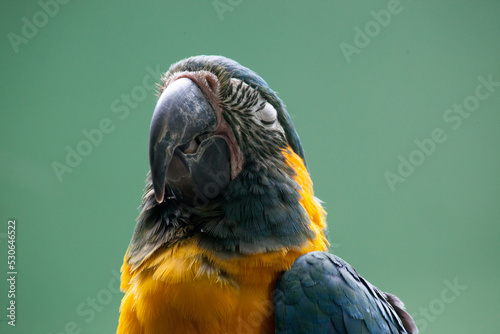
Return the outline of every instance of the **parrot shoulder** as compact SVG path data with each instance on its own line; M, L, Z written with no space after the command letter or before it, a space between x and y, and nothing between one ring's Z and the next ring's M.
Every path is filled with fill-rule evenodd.
M274 295L276 326L276 333L342 333L346 334L361 333L387 333L416 334L418 331L411 317L404 309L403 303L395 295L383 293L363 278L347 263L340 258L332 254L316 251L304 255L296 259L290 270L284 273L277 283Z

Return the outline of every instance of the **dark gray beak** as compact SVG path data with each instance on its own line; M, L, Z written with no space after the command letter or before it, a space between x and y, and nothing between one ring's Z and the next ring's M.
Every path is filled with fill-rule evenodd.
M230 171L229 152L226 142L222 137L210 135L217 129L217 116L213 108L205 95L193 81L187 78L180 78L168 85L161 95L155 108L150 127L149 155L152 181L157 203L163 202L167 190L167 197L186 197L190 200L211 182L214 175L219 175ZM228 183L229 179L224 183Z

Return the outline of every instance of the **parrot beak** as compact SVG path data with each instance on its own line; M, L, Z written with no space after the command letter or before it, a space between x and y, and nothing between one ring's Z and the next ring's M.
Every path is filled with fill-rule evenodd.
M161 95L154 110L150 128L149 153L152 182L157 203L164 202L166 190L168 198L179 198L185 200L191 200L201 191L216 180L225 184L229 183L229 178L220 177L220 172L230 176L230 156L226 141L221 136L211 136L217 127L217 116L208 99L195 82L187 78L180 78L168 85Z

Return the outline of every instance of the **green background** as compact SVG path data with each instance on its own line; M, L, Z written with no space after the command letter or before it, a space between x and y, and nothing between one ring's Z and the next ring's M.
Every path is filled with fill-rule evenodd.
M7 286L4 278L0 283L1 333L114 333L122 294L116 292L116 276L132 233L148 166L147 148L149 124L155 102L153 89L126 106L121 97L142 92L143 78L156 82L160 77L147 69L167 70L170 64L191 55L218 54L230 57L260 74L286 103L305 148L316 196L326 202L332 249L380 289L398 294L418 322L422 333L497 333L500 295L500 161L499 156L500 86L456 129L442 118L448 109L474 94L481 75L500 82L500 1L445 1L403 0L385 28L376 24L372 13L387 9L389 1L219 1L229 7L219 14L212 1L70 1L44 23L39 2L4 0L0 4L1 120L0 124L1 256L2 278L6 273L6 225L9 218L17 219L17 327L6 325ZM441 128L447 138L392 192L383 174L387 171L397 173L400 155L407 159L418 148L414 141L428 139L435 128ZM60 183L52 167L53 162L65 163L67 146L73 149L86 139L82 131L95 129L103 119L110 119L112 129L71 172L64 173ZM372 29L369 44L351 55L349 63L340 48L342 42L355 46L356 27L362 30ZM15 48L9 39L15 34L22 37L23 25L36 19L40 26L36 33ZM457 281L461 288L454 295L445 282Z

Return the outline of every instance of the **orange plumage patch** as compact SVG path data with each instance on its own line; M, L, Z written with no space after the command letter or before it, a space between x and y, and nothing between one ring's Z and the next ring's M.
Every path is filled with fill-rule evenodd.
M296 172L295 179L301 188L301 196L300 203L309 217L310 223L309 227L314 233L315 237L296 247L284 248L278 251L237 257L229 259L220 258L213 252L199 247L197 238L192 238L165 249L159 249L133 271L126 261L122 267L122 281L121 288L126 294L122 301L118 334L191 333L274 333L274 321L272 295L275 283L281 272L289 269L298 256L316 250L325 251L329 245L323 232L326 226L325 212L313 195L312 182L301 158L290 149L283 151L287 164Z

